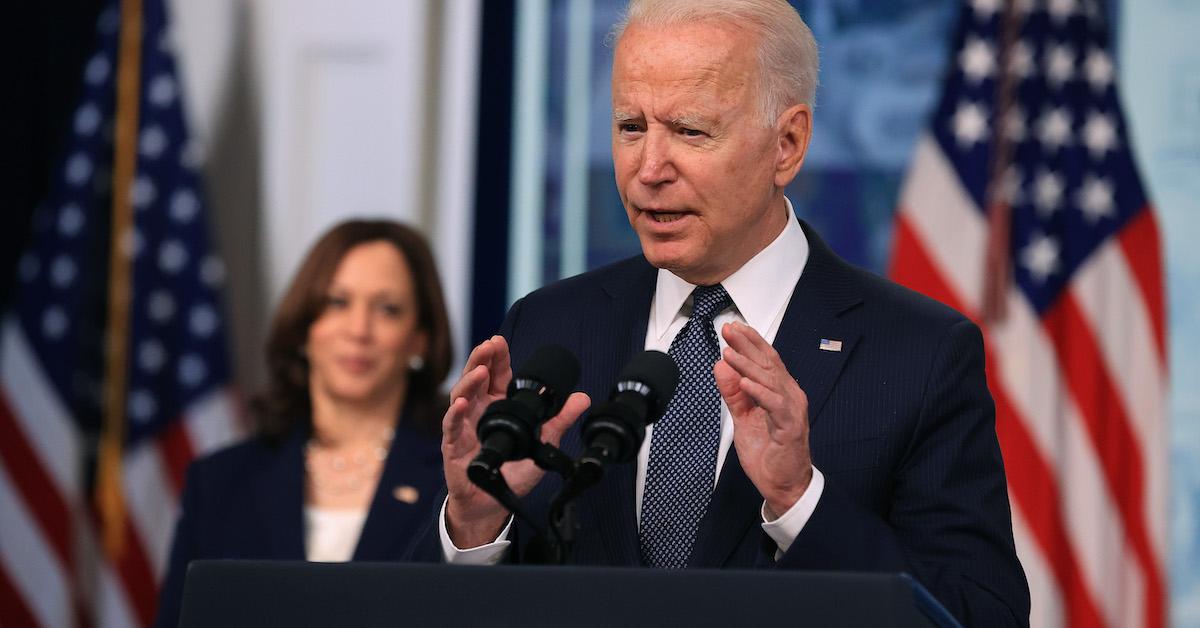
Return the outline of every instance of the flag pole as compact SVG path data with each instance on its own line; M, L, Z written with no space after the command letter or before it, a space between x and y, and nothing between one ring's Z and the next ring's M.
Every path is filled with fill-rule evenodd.
M1019 35L1020 23L1015 0L1006 0L1001 17L995 97L993 144L986 195L988 235L986 243L983 284L984 292L982 315L985 322L1001 322L1006 316L1006 305L1011 269L1010 241L1012 196L1020 181L1009 181L1009 170L1012 163L1013 143L1006 126L1010 121L1015 101L1016 76L1012 66L1013 50Z
M122 486L122 456L126 432L125 417L128 372L129 318L131 291L131 256L133 220L132 191L136 171L143 19L142 0L122 0L116 88L116 110L114 126L114 162L112 174L112 215L109 257L109 277L106 330L104 343L105 371L103 424L100 441L95 496L100 516L105 550L112 558L119 558L124 551L126 510Z

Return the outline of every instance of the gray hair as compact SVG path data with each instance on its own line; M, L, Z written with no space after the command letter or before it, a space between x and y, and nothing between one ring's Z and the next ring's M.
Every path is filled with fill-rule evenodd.
M657 27L711 21L724 21L753 30L759 35L758 55L760 82L760 107L765 123L769 126L787 108L800 102L813 107L818 80L818 48L811 31L794 8L784 0L631 0L621 18L610 31L608 42L614 46L630 24Z

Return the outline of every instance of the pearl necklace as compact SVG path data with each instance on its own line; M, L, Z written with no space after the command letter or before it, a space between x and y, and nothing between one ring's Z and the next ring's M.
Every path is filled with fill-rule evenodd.
M381 436L375 444L359 448L348 453L328 455L321 451L329 446L323 445L314 436L306 445L305 465L307 480L315 491L334 497L338 497L359 492L365 487L376 482L378 478L394 437L394 429L388 428Z

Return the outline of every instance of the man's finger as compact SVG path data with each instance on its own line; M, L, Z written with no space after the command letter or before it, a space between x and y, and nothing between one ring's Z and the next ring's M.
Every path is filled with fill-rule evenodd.
M483 365L478 365L474 368L465 372L458 382L453 386L450 392L451 399L464 398L470 401L481 394L486 391L486 387L489 376L488 369Z
M484 365L490 362L493 349L491 339L488 339L475 346L472 350L467 359L462 372L464 375L480 365Z
M723 360L741 376L748 378L769 387L774 379L771 372L730 345L726 347L722 354Z
M469 448L474 446L476 440L469 426L469 420L470 403L464 398L458 397L451 403L443 420L443 444L450 445L456 448Z
M755 404L764 409L770 417L769 421L780 424L781 415L786 415L783 395L749 378L743 377L739 382L740 389L753 400Z
M755 401L743 391L740 384L742 378L740 374L724 360L720 360L714 364L713 371L719 392L733 416L738 417L754 409Z
M543 441L553 445L557 445L563 434L579 417L590 405L590 398L585 392L574 392L567 399L559 413L542 425L541 436Z
M488 393L494 396L505 394L507 388L512 376L509 348L507 342L503 336L495 335L487 341L490 345L489 361L488 365L491 376L489 383Z

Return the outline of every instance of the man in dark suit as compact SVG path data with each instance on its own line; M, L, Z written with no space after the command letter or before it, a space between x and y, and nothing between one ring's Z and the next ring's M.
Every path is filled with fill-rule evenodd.
M1004 470L994 430L994 407L986 386L981 333L953 310L841 262L794 213L783 191L801 167L810 137L817 57L815 41L794 10L781 0L634 1L617 33L613 71L613 153L618 189L644 255L537 290L512 306L500 335L473 350L444 422L443 452L448 493L437 528L417 551L453 562L522 561L528 542L506 510L467 481L464 468L479 449L474 427L487 404L503 395L513 370L543 344L558 343L581 357L583 382L558 415L542 426L542 439L577 452L580 435L570 427L595 397L606 395L622 365L641 349L668 349L682 371L679 392L644 444L636 465L615 468L580 503L580 530L573 557L577 563L661 566L771 566L805 569L910 572L956 616L970 625L1026 625L1029 612L1028 588L1014 549ZM543 507L548 489L533 464L526 460L504 466L507 482L535 508Z

